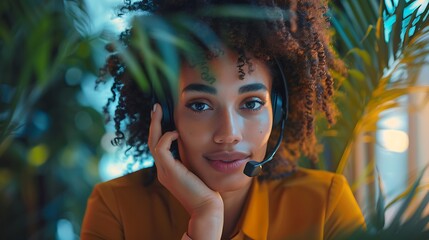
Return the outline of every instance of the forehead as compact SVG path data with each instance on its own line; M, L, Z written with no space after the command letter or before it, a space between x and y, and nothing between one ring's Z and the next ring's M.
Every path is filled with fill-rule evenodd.
M251 83L259 83L265 85L267 89L271 89L271 85L272 79L271 72L267 64L255 58L241 56L232 52L226 52L226 54L221 56L215 57L210 60L204 59L196 63L189 64L183 64L180 71L179 88L182 89L188 85L194 83L210 85L216 88L240 86Z

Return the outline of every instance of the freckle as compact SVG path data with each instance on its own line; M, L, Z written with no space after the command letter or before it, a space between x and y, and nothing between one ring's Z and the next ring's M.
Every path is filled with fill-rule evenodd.
M262 132L264 131L260 130L260 134L264 133Z

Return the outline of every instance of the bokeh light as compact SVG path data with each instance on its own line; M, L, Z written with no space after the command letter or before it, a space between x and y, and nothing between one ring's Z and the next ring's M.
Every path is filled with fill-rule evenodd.
M49 156L49 150L47 146L43 144L40 144L34 147L29 150L27 159L28 159L29 164L33 166L38 167L44 164L47 160Z
M385 130L379 130L377 133L379 141L382 147L389 151L399 153L405 152L408 148L409 144L409 138L407 133L401 130L398 130L389 129Z
M69 220L65 219L59 219L57 223L57 228L56 239L59 240L73 240L78 239L75 234L73 230L73 226L71 222Z

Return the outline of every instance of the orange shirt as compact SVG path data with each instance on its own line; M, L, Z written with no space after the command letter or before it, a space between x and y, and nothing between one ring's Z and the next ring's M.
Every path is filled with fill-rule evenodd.
M337 239L343 234L364 226L364 219L344 176L328 172L304 169L300 169L292 176L284 179L261 181L254 178L247 202L237 228L239 233L232 239L255 239L259 240L268 239ZM187 231L189 216L177 200L157 180L145 187L142 182L147 171L141 170L136 172L107 182L96 185L90 197L82 226L81 239L180 239L183 233Z

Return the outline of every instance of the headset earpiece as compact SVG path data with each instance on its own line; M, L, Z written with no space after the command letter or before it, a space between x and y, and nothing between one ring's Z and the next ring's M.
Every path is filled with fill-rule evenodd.
M162 111L162 117L161 122L162 132L164 133L167 131L171 131L175 130L174 118L173 113L173 108L174 106L173 101L170 96L160 97L156 95L153 95L152 99L153 103L152 104L158 103L161 105Z
M272 91L271 95L271 99L273 114L273 127L274 127L280 124L282 120L283 116L283 101L281 95L276 92L277 91Z
M162 116L161 123L162 133L164 134L165 132L172 131L176 129L174 121L174 103L172 98L167 96L168 97L160 98L154 95L154 103L158 103L161 105L162 111ZM174 141L171 146L170 150L172 154L175 159L179 159L178 148L177 141Z
M163 116L162 117L161 124L162 128L162 132L171 131L175 130L174 117L173 107L171 99L167 99L169 98L167 97L166 101L161 102L162 112Z

